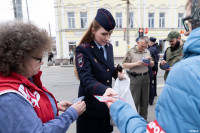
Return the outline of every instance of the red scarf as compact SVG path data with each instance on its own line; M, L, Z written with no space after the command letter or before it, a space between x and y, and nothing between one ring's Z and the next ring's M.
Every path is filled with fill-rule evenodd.
M3 77L1 73L0 76L0 95L4 94L5 93L12 93L10 92L16 93L20 95L26 99L33 107L38 116L42 121L44 123L50 120L54 119L54 114L52 106L50 101L48 97L45 92L47 92L54 100L57 107L57 105L56 101L53 95L44 87L43 88L40 78L42 73L40 70L39 73L33 77L33 80L35 84L31 83L27 78L23 76L13 72L9 77ZM57 114L58 116L58 112L57 110Z

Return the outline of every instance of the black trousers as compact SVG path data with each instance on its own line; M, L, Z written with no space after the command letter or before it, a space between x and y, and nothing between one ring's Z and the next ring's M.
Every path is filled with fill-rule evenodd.
M154 97L157 96L157 74L154 74L153 77L150 77L150 81L149 92L149 104L152 105L153 105Z
M51 61L52 63L52 58L50 57L48 57L48 62Z
M91 118L80 116L77 121L77 133L111 133L113 130L113 126L110 125L110 117L106 118Z
M73 64L73 58L70 58L70 64Z

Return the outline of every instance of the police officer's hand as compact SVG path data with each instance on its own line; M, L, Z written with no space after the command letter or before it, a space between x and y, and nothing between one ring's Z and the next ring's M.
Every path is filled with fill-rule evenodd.
M111 88L107 88L104 94L102 95L106 97L113 96L119 95Z
M77 112L79 117L86 109L86 105L84 101L79 101L75 103L70 107L76 108L75 109Z
M151 60L153 58L151 56L147 56L144 58Z
M141 61L143 60L137 60L139 61L135 62L135 66L138 66L143 65L145 64Z
M57 102L58 109L59 111L63 111L64 112L68 107L72 105L72 103L68 101L62 101L58 103Z
M164 60L162 60L161 63L161 65L165 65L167 62Z
M121 80L125 79L124 73L125 73L123 69L122 72L118 72L118 79Z

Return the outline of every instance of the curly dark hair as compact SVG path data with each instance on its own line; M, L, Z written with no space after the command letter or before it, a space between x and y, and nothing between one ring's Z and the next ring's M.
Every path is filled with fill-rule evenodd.
M36 26L30 22L26 23L16 21L9 22L0 25L0 71L3 75L4 76L9 76L11 72L15 72L21 74L24 70L25 69L24 62L28 60L30 57L39 55L44 53L42 52L46 52L50 50L52 43L51 39L46 31L47 30L40 29Z

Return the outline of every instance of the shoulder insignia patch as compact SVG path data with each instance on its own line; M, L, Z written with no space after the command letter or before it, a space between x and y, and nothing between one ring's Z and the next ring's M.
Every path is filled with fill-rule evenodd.
M82 47L85 48L90 46L90 43L85 43L81 44Z
M82 54L78 54L77 57L77 63L79 67L82 67L84 65L84 61L83 56Z

